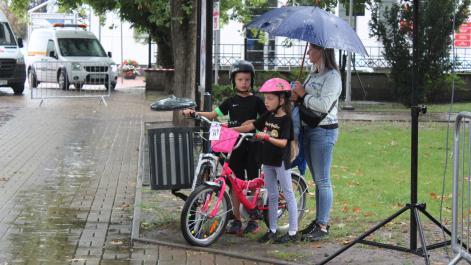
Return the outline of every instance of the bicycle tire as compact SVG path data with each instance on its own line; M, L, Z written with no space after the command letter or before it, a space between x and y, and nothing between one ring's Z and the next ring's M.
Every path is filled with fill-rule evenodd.
M196 188L195 191L190 194L184 205L181 215L180 221L182 234L187 242L192 245L202 247L206 247L216 242L224 232L228 222L228 216L232 209L231 201L229 196L225 191L222 199L217 216L220 218L209 218L203 215L208 215L214 208L210 207L215 205L220 191L220 187L203 184ZM197 212L208 198L208 195L210 195L209 209L202 213Z
M293 186L293 191L295 194L296 199L298 208L298 225L304 216L306 209L308 189L307 183L302 176L292 171L291 175ZM277 216L278 222L277 230L284 232L288 231L289 224L288 221L288 211L286 203L279 199L278 203L279 203ZM263 212L263 220L267 227L269 227L268 209ZM279 197L282 198L282 191L280 186L279 189Z
M201 167L199 172L197 176L196 186L195 188L201 185L206 181L209 181L214 179L214 176L210 176L214 174L213 172L212 174L211 165L207 162L201 166Z

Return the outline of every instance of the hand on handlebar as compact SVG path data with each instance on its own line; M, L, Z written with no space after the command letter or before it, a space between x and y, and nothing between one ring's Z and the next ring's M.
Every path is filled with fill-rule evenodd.
M270 137L267 133L261 132L260 132L256 134L255 137L256 139L265 140L263 141L268 141Z
M182 115L191 117L195 117L196 115L196 111L192 109L186 109L182 111Z

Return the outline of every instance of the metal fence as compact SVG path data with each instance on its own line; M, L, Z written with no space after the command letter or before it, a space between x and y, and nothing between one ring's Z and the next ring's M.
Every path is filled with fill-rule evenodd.
M266 69L289 69L300 66L305 46L303 45L294 45L290 46L280 45L275 45L271 46L265 45L263 49L253 50L255 49L245 49L244 44L220 44L217 50L214 46L214 51L219 50L219 53L213 53L213 62L218 64L219 69L224 69L229 68L231 64L239 60L244 59L248 60L257 65L261 66ZM390 63L384 58L384 48L379 46L365 46L369 56L354 55L352 59L353 67L359 70L374 70L390 68ZM455 70L459 72L466 72L471 71L471 48L455 48ZM310 63L306 61L308 67ZM255 54L259 54L251 58ZM452 58L452 53L449 57Z
M471 120L471 112L462 112L457 115L455 123L454 144L454 150L453 154L454 158L452 191L452 247L455 257L449 264L457 264L460 260L464 259L471 263L471 255L468 247L470 242L471 208L471 128L470 124Z
M28 82L30 87L32 99L69 98L101 98L105 104L107 102L103 99L110 96L110 91L115 89L117 78L117 73L116 69L112 69L113 66L106 63L89 61L85 62L64 63L55 61L39 61L31 64L31 67L28 67Z

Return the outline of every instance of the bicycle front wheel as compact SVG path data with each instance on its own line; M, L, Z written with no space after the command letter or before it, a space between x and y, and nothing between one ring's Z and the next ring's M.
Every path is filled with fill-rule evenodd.
M233 210L229 196L225 191L214 217L210 215L216 207L221 188L216 186L201 185L192 192L186 201L181 214L181 230L186 241L192 245L204 247L208 246L216 242L225 230L228 220L228 213Z

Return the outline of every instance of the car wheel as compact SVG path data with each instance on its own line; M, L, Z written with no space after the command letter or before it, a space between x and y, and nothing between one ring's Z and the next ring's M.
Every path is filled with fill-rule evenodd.
M20 84L16 84L12 85L12 89L13 89L15 95L22 95L24 90L24 83Z
M111 91L114 91L117 84L118 83L111 83ZM104 84L107 91L109 90L109 85L110 84L106 83Z
M28 73L28 78L29 86L32 88L37 88L37 87L39 83L37 79L37 77L34 69L30 69Z
M69 83L66 71L64 70L66 69L61 69L58 76L58 80L59 88L62 90L68 90L69 88L70 83Z

